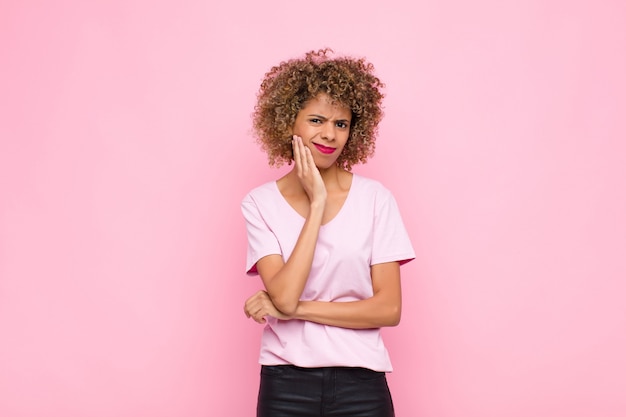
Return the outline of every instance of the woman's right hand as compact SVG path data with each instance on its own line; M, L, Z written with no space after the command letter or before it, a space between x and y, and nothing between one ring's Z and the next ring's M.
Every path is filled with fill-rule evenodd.
M260 290L246 300L244 307L244 312L246 316L261 324L266 323L265 317L268 316L274 317L281 320L290 320L291 318L278 310L274 305L267 291Z
M309 198L310 203L318 203L324 207L327 196L327 191L324 182L312 156L310 149L303 144L301 137L294 135L292 142L294 154L294 159L296 172L301 184Z

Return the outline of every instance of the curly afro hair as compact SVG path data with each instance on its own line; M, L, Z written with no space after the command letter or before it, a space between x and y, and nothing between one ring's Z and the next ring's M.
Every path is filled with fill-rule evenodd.
M321 93L327 94L332 101L351 109L352 115L349 138L337 161L337 165L349 171L353 165L365 162L374 152L379 123L383 115L382 104L384 84L373 74L374 68L372 64L364 60L347 57L332 58L328 55L334 51L328 48L306 53L304 58L294 59L282 62L266 73L259 90L257 103L253 115L253 126L255 135L262 148L267 152L270 165L280 166L284 163L291 164L293 158L290 131L294 124L297 114L304 106L306 102Z

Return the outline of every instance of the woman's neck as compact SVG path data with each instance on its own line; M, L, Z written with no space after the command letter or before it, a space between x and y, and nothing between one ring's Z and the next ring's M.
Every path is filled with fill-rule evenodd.
M336 190L339 191L343 190L344 191L350 188L351 180L351 173L336 165L335 165L328 168L319 170L327 191L331 192ZM292 185L301 190L297 193L304 193L304 189L301 188L300 181L297 176L295 165L292 170L283 178L290 177L290 181Z
M337 166L338 165L334 165L330 167L325 169L320 169L320 174L325 184L327 190L332 190L337 188L341 188L341 177L344 175L345 171Z

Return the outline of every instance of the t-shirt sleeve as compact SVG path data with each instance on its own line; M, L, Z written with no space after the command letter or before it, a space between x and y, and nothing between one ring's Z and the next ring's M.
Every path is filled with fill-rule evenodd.
M258 275L256 264L258 260L268 255L275 254L282 254L279 243L275 235L264 219L255 201L248 195L241 203L241 207L246 225L248 243L246 263L246 273L249 275Z
M396 261L400 263L401 265L415 258L415 254L405 227L400 214L396 201L390 191L386 190L378 194L375 209L373 240L371 265Z

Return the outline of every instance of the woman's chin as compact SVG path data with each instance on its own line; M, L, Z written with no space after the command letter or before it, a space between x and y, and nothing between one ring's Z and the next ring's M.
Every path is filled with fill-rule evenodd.
M329 159L331 158L325 158L321 160L316 160L315 163L316 166L320 171L323 170L333 169L337 167L337 161L335 158Z
M320 172L323 171L327 171L327 170L336 168L338 166L334 163L332 164L316 164L316 166Z

